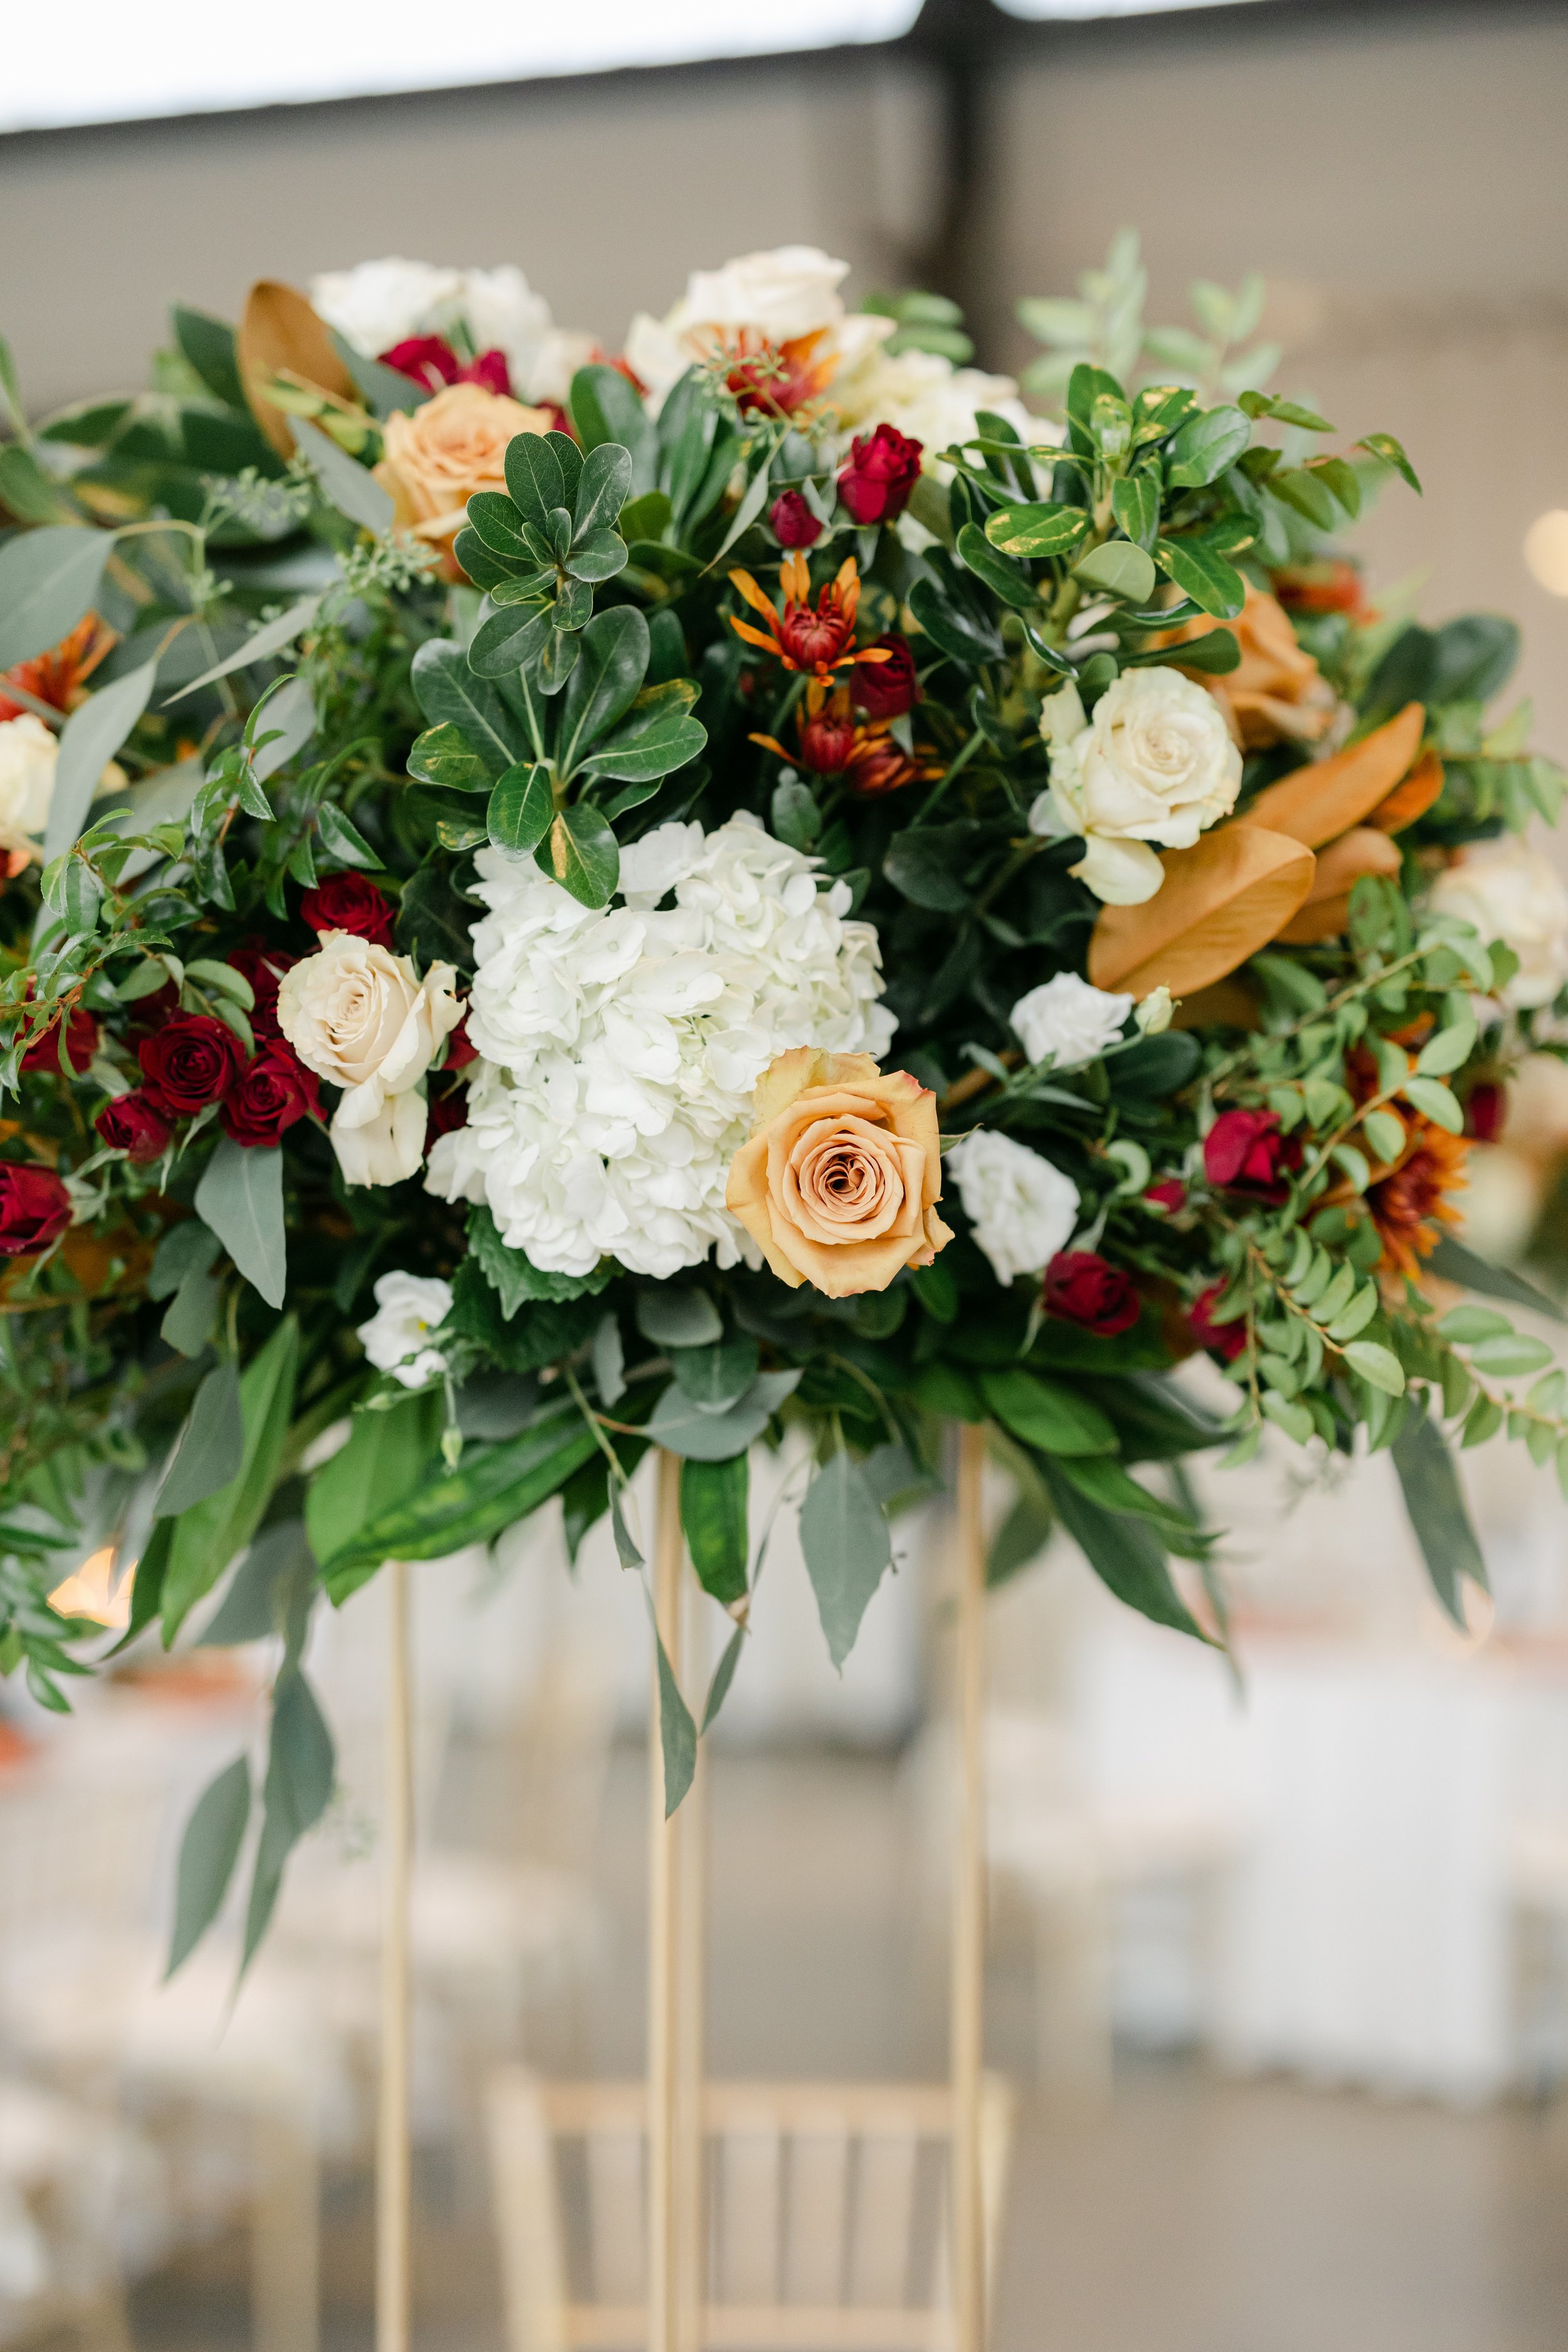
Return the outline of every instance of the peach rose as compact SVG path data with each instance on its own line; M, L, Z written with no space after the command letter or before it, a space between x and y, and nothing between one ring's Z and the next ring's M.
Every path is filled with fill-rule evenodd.
M725 1202L758 1244L773 1273L793 1288L808 1280L829 1297L884 1290L902 1267L929 1265L952 1235L934 1210L941 1192L941 1159L934 1096L908 1073L881 1074L869 1055L832 1055L804 1046L776 1057L756 1086L753 1131L731 1165Z
M1248 583L1243 612L1226 625L1238 639L1242 657L1237 669L1226 674L1198 678L1221 706L1235 741L1246 751L1263 749L1283 740L1315 743L1331 725L1337 706L1335 691L1322 677L1315 658L1299 645L1288 614L1275 598ZM1205 619L1192 622L1173 641L1188 642L1222 625Z
M505 491L504 457L509 441L521 433L545 434L553 423L550 415L469 382L447 386L411 412L392 414L384 424L384 457L374 474L395 499L396 525L441 548L449 559L455 535L464 523L467 499L478 490Z

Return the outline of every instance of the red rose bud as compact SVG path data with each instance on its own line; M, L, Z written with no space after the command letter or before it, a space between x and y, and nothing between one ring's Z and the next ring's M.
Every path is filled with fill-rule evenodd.
M1482 1080L1472 1086L1465 1106L1465 1124L1467 1135L1482 1143L1492 1143L1499 1139L1506 1123L1507 1099L1504 1088L1496 1082Z
M245 1065L245 1053L236 1034L217 1018L202 1015L178 1015L140 1044L139 1057L148 1096L161 1114L167 1118L187 1117L225 1096Z
M1128 1329L1138 1318L1142 1306L1130 1276L1091 1251L1058 1252L1046 1266L1043 1296L1047 1311L1101 1337L1110 1337Z
M247 1018L257 1042L279 1040L281 1035L276 1009L281 979L300 959L291 953L254 940L227 955L226 963L250 984L255 1002Z
M158 1160L170 1144L172 1130L164 1117L143 1089L135 1089L110 1100L97 1115L93 1124L102 1142L110 1149L124 1150L132 1164L144 1165Z
M471 363L459 371L458 381L473 383L496 394L511 397L512 388L507 355L499 348L491 348L479 353Z
M904 510L921 472L921 443L883 422L870 436L858 436L852 444L849 457L838 477L838 495L855 523L865 527L892 520Z
M20 1063L23 1071L63 1075L59 1054L63 1029L68 1060L74 1074L81 1076L98 1050L100 1034L97 1021L89 1013L79 1008L71 1011L65 1023L57 1022L47 1034L27 1048Z
M456 383L474 383L493 393L510 396L511 385L506 355L498 348L480 352L472 362L465 365L444 337L431 336L407 337L379 355L380 363L409 378L432 394Z
M466 1012L447 1036L444 1068L448 1072L455 1072L465 1068L478 1057L478 1049L472 1043L468 1031Z
M1245 1318L1215 1325L1210 1318L1225 1289L1224 1282L1216 1282L1201 1293L1188 1310L1188 1324L1199 1346L1227 1362L1232 1361L1243 1352L1247 1343Z
M811 548L822 535L823 526L801 493L794 489L783 492L770 509L769 521L776 539L784 548Z
M269 1047L247 1065L223 1104L219 1118L225 1133L244 1147L274 1147L287 1129L309 1113L320 1115L319 1082L285 1044Z
M854 703L873 720L889 720L910 711L919 698L914 659L907 641L898 634L887 634L876 640L870 650L884 650L889 658L880 663L858 661L849 675Z
M1204 1163L1208 1181L1218 1188L1246 1192L1276 1205L1289 1194L1284 1173L1300 1163L1300 1141L1283 1136L1277 1113L1253 1109L1236 1109L1219 1115L1204 1141Z
M468 1110L468 1087L454 1076L444 1072L431 1086L427 1100L427 1118L425 1148L426 1156L437 1138L467 1124Z
M0 1255L14 1257L37 1254L48 1247L69 1224L71 1214L70 1198L63 1182L51 1171L35 1163L0 1162Z
M394 907L375 884L358 872L347 871L328 877L301 898L300 917L318 935L334 930L344 931L391 950L393 943Z
M1169 1214L1175 1215L1184 1207L1186 1200L1186 1188L1180 1179L1169 1176L1145 1188L1142 1199L1162 1208Z

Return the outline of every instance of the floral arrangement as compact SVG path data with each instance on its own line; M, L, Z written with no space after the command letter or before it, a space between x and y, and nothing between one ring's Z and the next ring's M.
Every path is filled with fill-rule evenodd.
M248 1943L263 1932L289 1846L331 1795L331 1741L300 1667L310 1620L395 1558L445 1557L560 1498L569 1546L608 1512L623 1563L641 1565L629 1474L652 1446L680 1456L680 1514L696 1573L736 1628L705 1696L662 1678L668 1802L726 1692L747 1633L749 1450L804 1430L803 1547L836 1663L891 1559L890 1516L940 1481L942 1424L983 1422L1017 1494L991 1556L1000 1579L1064 1527L1114 1593L1164 1624L1223 1643L1225 1596L1183 1461L1211 1447L1244 1460L1271 1430L1318 1454L1391 1448L1439 1596L1455 1615L1482 1567L1449 1450L1506 1426L1539 1461L1568 1459L1564 1376L1501 1309L1540 1297L1453 1237L1469 1134L1494 1135L1510 1068L1564 1034L1568 896L1522 834L1558 814L1563 778L1528 748L1529 710L1489 717L1517 651L1510 624L1476 615L1432 630L1369 594L1339 541L1368 496L1419 487L1405 451L1262 389L1276 356L1247 345L1261 289L1194 289L1198 329L1144 331L1136 251L1124 241L1074 300L1022 307L1048 350L1030 381L1059 422L974 368L953 306L919 294L846 306L843 264L793 247L697 273L667 317L637 319L618 356L558 329L520 274L384 263L250 294L237 328L179 309L150 391L30 423L7 359L0 553L0 1087L4 1480L0 1657L48 1706L105 1655L102 1630L48 1600L86 1544L133 1566L126 1642L281 1638L264 1778L239 1759L203 1798L185 1843L176 1952L214 1916L258 1802ZM1223 1411L1171 1375L1199 1355L1231 1383Z

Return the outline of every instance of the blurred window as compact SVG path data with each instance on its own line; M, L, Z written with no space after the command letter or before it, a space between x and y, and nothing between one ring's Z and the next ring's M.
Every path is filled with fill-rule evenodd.
M1097 18L1144 15L1173 9L1246 4L1246 0L996 0L996 5L1011 16L1032 21Z
M387 0L370 11L335 0L273 0L261 14L203 0L157 0L135 8L120 0L79 0L71 8L18 7L7 21L0 80L0 131L316 100L889 40L907 31L919 12L919 0L468 0L458 9L433 6L428 0Z

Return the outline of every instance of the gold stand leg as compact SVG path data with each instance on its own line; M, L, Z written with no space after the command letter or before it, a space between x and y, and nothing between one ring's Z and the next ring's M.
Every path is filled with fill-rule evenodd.
M384 1826L384 1932L382 1970L381 2074L378 2119L375 2352L409 2352L411 2341L411 2128L410 2098L411 2000L409 1908L413 1822L412 1738L407 1564L398 1560L388 1564L389 1634L385 1758L385 1817Z
M649 1923L647 2093L648 2104L648 2212L647 2261L649 2352L682 2352L679 2202L686 2167L679 2161L682 2021L683 1811L666 1820L657 1655L654 1661L649 1727ZM679 1517L679 1459L659 1452L653 1592L656 1624L672 1668L679 1677L681 1663L681 1577L685 1545Z
M959 1570L956 1621L956 1728L960 1779L954 1886L951 2039L953 2126L952 2146L954 2336L957 2352L982 2352L985 2336L985 2262L982 2187L981 2096L985 1904L984 1740L984 1540L983 1513L984 1429L964 1423L960 1427L957 1505Z

